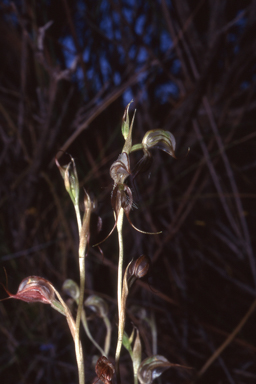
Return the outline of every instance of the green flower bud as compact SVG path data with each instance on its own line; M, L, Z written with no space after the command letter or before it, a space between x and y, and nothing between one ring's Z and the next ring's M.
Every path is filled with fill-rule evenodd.
M70 196L71 199L74 205L78 205L79 201L79 184L76 167L74 159L70 156L71 158L71 162L65 166L61 166L58 161L59 160L55 159L56 164L64 180L65 187Z
M71 279L66 279L68 280L65 280L62 287L63 291L77 302L78 302L80 294L80 290L77 284Z
M121 129L124 139L126 140L128 136L130 127L129 124L129 109L130 105L133 101L133 100L126 106L125 111L123 116Z
M96 295L91 295L85 300L84 305L88 307L93 311L96 312L99 317L103 318L107 316L108 314L108 305L104 299Z

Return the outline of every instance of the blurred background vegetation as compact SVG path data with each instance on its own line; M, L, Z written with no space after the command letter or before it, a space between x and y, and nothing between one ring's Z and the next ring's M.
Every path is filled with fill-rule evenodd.
M124 233L126 263L145 252L153 261L148 283L136 284L128 301L127 330L131 331L133 322L140 330L143 346L143 358L152 354L152 337L150 328L136 308L145 308L145 315L156 323L158 352L172 362L193 367L193 372L171 369L162 374L161 383L191 383L197 376L200 383L256 383L256 361L255 312L248 318L242 329L222 353L217 350L240 323L254 301L256 293L255 225L256 207L256 130L256 1L242 0L101 0L2 0L0 7L0 128L1 132L0 235L0 280L5 284L4 267L7 272L10 292L15 293L22 279L30 274L48 278L59 291L65 279L71 278L78 282L78 266L77 257L78 235L73 208L54 160L56 154L65 165L61 151L67 151L75 158L82 187L94 195L98 202L91 238L91 245L105 237L114 223L110 199L112 184L108 169L120 152L123 144L120 128L125 106L133 99L132 109L137 109L134 130L134 143L139 143L147 130L161 128L172 132L177 140L176 160L156 150L151 170L136 178L134 199L138 208L131 211L131 219L136 226L146 231L164 231L160 236L147 236L134 231L125 220ZM64 317L42 304L28 304L9 299L0 304L0 383L37 384L78 383L73 343ZM91 248L87 257L86 295L97 292L108 301L114 334L110 356L114 357L116 334L116 294L117 236L115 232L102 246L104 259L97 248ZM91 358L98 353L94 346L84 338L86 357L86 383L92 382L95 376ZM100 320L93 317L88 325L98 342L103 343L105 329ZM127 352L123 351L121 361L123 383L131 383L131 363ZM96 232L97 214L102 218L102 232ZM203 373L202 368L215 352L216 358ZM136 153L132 161L134 165L139 158ZM7 296L2 288L1 298Z

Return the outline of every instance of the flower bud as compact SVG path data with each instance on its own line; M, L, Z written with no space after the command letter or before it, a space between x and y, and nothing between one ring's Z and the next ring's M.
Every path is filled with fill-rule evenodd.
M123 117L123 123L121 128L123 136L125 140L125 142L124 146L122 150L122 153L127 152L125 153L130 154L132 146L132 131L134 122L135 114L136 111L134 111L134 112L131 124L129 122L129 107L133 100L127 105Z
M126 106L122 120L122 124L121 129L124 139L126 140L128 136L130 127L129 122L129 109L130 105L133 101L133 100Z
M98 377L104 384L108 384L112 382L113 374L114 376L115 370L113 365L105 356L101 356L98 360L95 367L95 371Z
M129 271L130 275L134 275L136 278L140 278L144 277L147 273L149 269L150 264L150 260L148 256L142 255L136 260L132 261L132 262L129 267Z
M93 311L96 312L99 317L103 318L107 316L108 312L108 306L105 300L100 297L96 295L91 295L85 300L84 305L88 307Z
M72 298L77 302L78 302L80 294L80 290L77 284L71 279L67 279L63 284L62 288L64 292Z
M58 161L59 160L55 159L55 162L64 180L65 187L70 196L71 199L74 205L77 205L79 202L79 182L75 163L74 159L70 156L71 158L71 162L65 166L61 166Z
M144 277L147 273L149 269L150 263L150 258L144 255L142 255L137 259L132 261L129 266L127 277L128 284L129 288L130 288L135 281L136 279Z

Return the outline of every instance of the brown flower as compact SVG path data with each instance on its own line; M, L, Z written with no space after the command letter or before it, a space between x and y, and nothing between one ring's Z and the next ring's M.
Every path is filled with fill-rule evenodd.
M101 356L98 360L95 367L95 371L99 380L100 380L105 384L111 384L113 376L115 372L114 366L113 365L105 356Z

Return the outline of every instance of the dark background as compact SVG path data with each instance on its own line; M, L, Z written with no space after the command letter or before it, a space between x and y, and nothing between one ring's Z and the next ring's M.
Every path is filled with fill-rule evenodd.
M73 208L54 160L59 150L67 151L75 158L81 187L92 193L99 203L93 222L97 223L97 215L102 217L103 227L100 235L92 228L91 245L105 237L114 224L110 198L112 183L108 170L122 149L123 143L120 127L125 106L133 99L131 111L136 109L133 142L139 143L148 129L161 128L172 132L177 142L177 160L160 151L153 150L154 159L151 169L137 178L134 199L138 209L133 209L130 216L135 225L145 231L164 231L160 236L149 236L138 233L124 220L125 263L145 252L153 261L148 283L136 284L128 300L127 331L131 332L133 322L141 332L144 358L152 354L152 335L147 322L130 310L135 306L144 307L148 318L155 319L159 354L164 355L170 362L193 367L192 371L170 369L163 374L159 383L192 383L199 374L199 383L256 383L256 361L255 312L251 314L236 337L208 368L204 374L200 370L241 321L255 299L256 271L255 248L256 184L255 180L256 118L256 1L210 0L111 0L47 0L6 2L0 4L0 84L1 176L0 191L0 280L5 285L5 267L8 277L8 289L15 294L22 279L30 275L38 275L49 279L59 291L66 277L78 281L77 247L78 237ZM26 384L77 383L77 374L73 343L64 317L42 304L27 304L13 299L0 303L0 383ZM110 357L113 361L116 339L116 293L117 235L115 231L102 246L104 258L96 248L91 248L87 257L87 282L86 295L93 292L103 294L109 305L113 334ZM86 383L92 382L95 376L91 358L97 354L96 348L83 337L85 347ZM121 359L122 383L132 383L132 368L128 353L124 349ZM101 346L104 341L104 326L100 319L93 318L89 323L91 331ZM135 153L131 160L134 166L141 154ZM7 297L2 288L1 298Z

